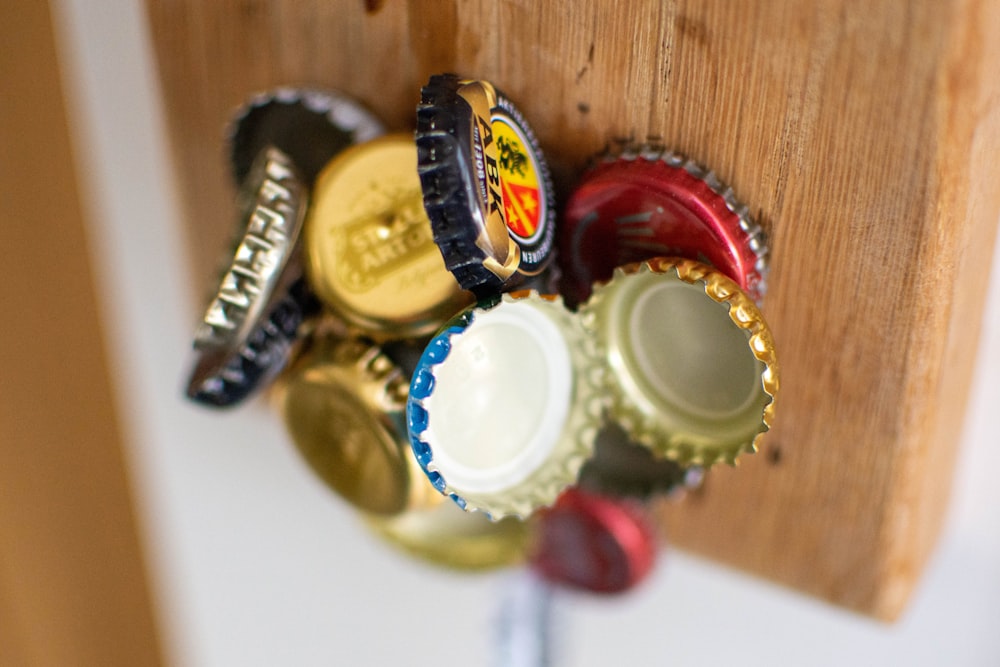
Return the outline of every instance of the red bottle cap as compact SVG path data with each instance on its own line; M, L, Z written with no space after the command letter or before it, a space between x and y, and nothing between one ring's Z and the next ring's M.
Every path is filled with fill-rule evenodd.
M710 264L732 279L758 304L764 295L768 250L761 228L751 219L747 207L737 201L731 189L720 182L713 173L675 153L652 149L644 149L606 157L586 173L566 204L563 224L559 228L559 258L564 275L563 292L570 304L585 301L589 296L593 282L609 280L616 266L660 256L682 257Z
M553 583L585 591L604 593L617 593L629 590L641 582L651 570L656 557L656 542L652 528L637 504L588 493L574 487L564 492L551 509L541 511L536 529L536 539L530 562L534 570Z

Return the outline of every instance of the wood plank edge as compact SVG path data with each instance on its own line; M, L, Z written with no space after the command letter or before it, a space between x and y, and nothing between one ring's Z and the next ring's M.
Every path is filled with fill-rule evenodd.
M937 172L939 190L938 205L927 221L935 227L925 231L926 244L920 265L927 268L922 288L929 292L928 297L948 306L939 314L947 319L947 337L931 353L923 346L911 346L912 360L908 367L917 371L908 377L908 396L929 395L931 402L911 401L903 422L895 473L882 534L881 584L871 599L871 615L890 622L901 616L934 552L944 522L974 368L1000 207L1000 191L996 186L996 157L1000 152L1000 79L995 74L995 63L1000 62L1000 9L986 1L966 0L955 7L948 58L939 73ZM932 357L932 368L928 370L927 357ZM960 234L944 233L958 228Z

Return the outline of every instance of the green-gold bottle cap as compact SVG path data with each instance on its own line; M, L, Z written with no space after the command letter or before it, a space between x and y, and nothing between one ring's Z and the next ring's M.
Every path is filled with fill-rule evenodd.
M758 438L771 427L778 384L778 369L772 335L758 308L736 283L715 269L691 260L659 258L618 268L610 281L596 287L590 300L579 309L586 327L605 350L610 367L605 384L611 401L609 413L635 440L651 448L654 453L687 464L709 466L721 460L733 464L741 453L755 451Z

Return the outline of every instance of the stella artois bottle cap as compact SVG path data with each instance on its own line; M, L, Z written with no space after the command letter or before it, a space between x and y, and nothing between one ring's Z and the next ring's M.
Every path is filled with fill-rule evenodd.
M558 297L541 297L534 293L504 294L502 300L491 309L472 308L456 319L430 342L412 379L407 414L412 448L435 487L468 510L480 509L495 519L514 514L525 519L540 507L550 505L564 488L576 482L580 468L591 455L604 404L599 388L604 362L575 315L565 308Z
M555 218L553 189L548 168L535 136L517 108L487 81L461 79L453 74L433 76L423 90L417 113L416 143L424 203L432 224L435 239L446 265L462 286L483 299L522 284L526 277L543 273L553 257Z
M304 235L307 274L319 298L339 317L365 336L381 341L429 335L473 300L472 294L463 290L446 268L432 237L431 227L423 207L419 178L416 171L417 151L410 135L391 135L346 149L330 162L318 177Z

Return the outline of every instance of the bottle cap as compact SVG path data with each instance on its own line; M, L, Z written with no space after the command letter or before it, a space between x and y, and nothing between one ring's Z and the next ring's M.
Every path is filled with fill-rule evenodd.
M584 302L589 295L592 282L609 280L615 267L660 256L683 257L711 265L732 279L758 304L763 299L768 265L768 249L762 229L752 220L748 208L736 200L733 190L724 184L711 172L678 154L655 147L646 146L616 155L607 155L588 171L568 199L559 233L560 259L564 274L563 290L571 303Z
M771 426L778 383L778 369L772 336L759 310L734 282L715 269L691 260L658 258L617 268L611 281L595 288L590 300L580 308L583 323L606 351L613 371L606 375L611 417L635 439L657 454L686 464L709 466L720 460L733 464L740 453L756 450L756 440Z
M344 150L325 167L317 180L304 237L307 271L317 295L340 317L366 335L379 341L431 334L472 301L472 295L462 289L446 268L433 240L430 225L422 205L420 185L416 170L416 149L409 135L390 135Z
M319 478L355 507L373 514L396 515L410 508L432 505L440 501L440 495L429 483L412 456L406 435L405 414L408 379L376 346L354 339L341 341L322 340L285 376L279 401L287 429L296 447Z
M231 161L236 184L241 185L248 175L253 161L263 148L270 145L280 149L291 157L299 168L305 183L311 185L322 168L334 155L352 144L365 142L384 133L383 124L358 102L338 92L315 89L299 89L282 87L255 95L238 109L230 123L228 132Z
M535 540L530 556L531 567L548 580L566 587L597 593L619 593L632 589L644 579L654 566L657 550L655 536L650 523L638 505L570 488L563 493L553 507L539 513L535 526Z
M492 522L482 514L464 512L452 502L443 502L432 508L415 509L394 517L366 516L366 523L373 532L394 546L414 557L435 565L460 570L490 570L518 564L524 560L529 538L527 524L515 518Z
M471 308L429 342L411 382L407 414L410 436L416 457L437 489L453 498L462 508L482 510L495 519L510 515L528 517L535 509L551 504L562 490L575 482L582 463L590 456L604 404L598 387L604 370L600 354L582 330L578 319L565 309L558 297L542 297L535 292L504 296L493 309Z
M237 240L235 253L196 331L194 343L197 359L187 389L188 396L197 401L216 406L228 406L240 401L284 366L298 327L315 306L303 281L297 245L306 206L307 195L296 168L285 154L271 146L260 154L241 191L242 211L241 235Z
M301 279L292 284L285 295L271 308L267 316L249 334L245 341L233 348L216 348L196 350L197 360L187 387L187 396L196 402L213 407L229 407L237 405L274 379L292 357L302 335L303 325L319 308L305 280Z
M416 140L424 203L432 224L435 239L447 265L463 287L483 298L520 284L523 277L541 273L552 259L555 231L555 215L553 189L548 167L535 136L517 108L487 81L461 79L453 74L433 76L423 90L417 113Z
M617 423L609 422L602 427L596 438L594 456L586 462L580 473L579 486L583 490L613 497L646 500L655 497L670 497L701 485L703 470L698 466L685 466L673 460L655 457L648 447L630 441L627 433Z

